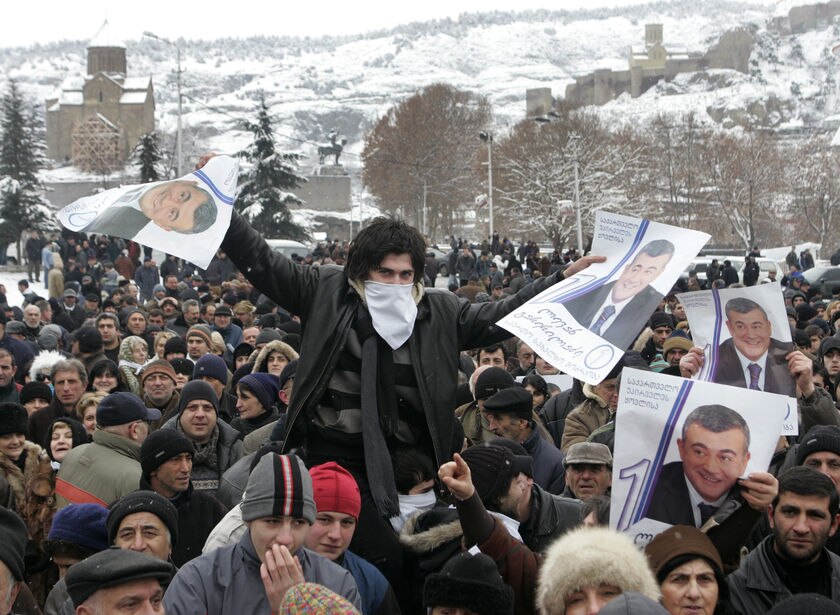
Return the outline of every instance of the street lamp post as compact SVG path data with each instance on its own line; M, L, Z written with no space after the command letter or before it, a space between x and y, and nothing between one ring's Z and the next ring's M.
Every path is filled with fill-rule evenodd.
M479 138L487 143L488 151L488 160L487 164L488 168L488 202L489 224L489 233L490 241L492 244L494 233L493 193L492 172L492 149L493 137L492 133L483 131L479 133Z
M176 48L177 71L176 77L178 105L177 112L176 152L176 174L179 178L182 173L182 105L181 85L182 83L181 77L182 73L181 66L181 51L179 45L165 38L146 31L142 35L160 41Z

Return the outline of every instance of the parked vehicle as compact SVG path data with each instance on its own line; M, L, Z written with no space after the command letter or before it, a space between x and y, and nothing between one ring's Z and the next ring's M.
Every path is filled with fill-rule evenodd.
M304 244L298 241L278 239L267 239L266 241L271 248L276 252L280 253L289 258L295 255L302 258L311 253L311 250Z
M809 269L803 273L804 278L811 284L812 289L817 289L824 298L828 298L832 296L835 288L840 288L840 266L822 266Z
M428 247L426 250L427 254L431 253L435 257L437 265L437 270L439 275L447 278L449 274L448 265L448 254L434 247Z

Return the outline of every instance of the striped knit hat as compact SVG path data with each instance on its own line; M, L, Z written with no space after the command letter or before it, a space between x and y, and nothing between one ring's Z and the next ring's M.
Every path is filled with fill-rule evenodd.
M315 522L316 512L312 481L309 473L301 460L293 455L266 454L262 457L249 476L244 499L241 504L242 520L249 521L266 517L289 517L306 519L311 525Z

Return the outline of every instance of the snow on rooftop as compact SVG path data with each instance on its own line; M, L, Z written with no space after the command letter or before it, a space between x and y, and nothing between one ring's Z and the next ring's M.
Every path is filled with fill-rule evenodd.
M147 98L147 91L133 91L129 92L124 92L121 96L119 102L121 104L144 104Z
M123 88L127 90L145 90L148 88L151 78L152 77L147 76L145 77L126 77L123 81Z
M83 93L80 91L63 91L60 96L58 102L59 105L64 105L79 106L83 104Z

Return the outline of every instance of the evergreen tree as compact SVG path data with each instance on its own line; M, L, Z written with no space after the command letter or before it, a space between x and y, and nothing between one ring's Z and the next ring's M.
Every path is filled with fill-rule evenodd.
M146 183L158 181L164 179L163 175L160 170L160 162L163 158L160 148L160 140L157 132L153 131L141 136L133 152L133 158L140 170L140 179L141 183Z
M306 231L300 226L293 222L289 209L289 205L301 203L293 193L286 191L293 189L306 180L296 174L297 163L301 156L293 153L281 153L276 150L271 119L264 99L261 98L256 122L245 121L244 127L254 135L254 141L239 154L252 164L250 169L240 174L240 182L236 202L243 216L265 237L304 240L308 238Z
M0 106L0 245L17 242L17 253L20 261L20 239L22 231L34 229L43 230L57 230L52 210L45 196L45 188L38 177L38 172L46 163L45 150L40 123L20 93L15 82L11 81Z

